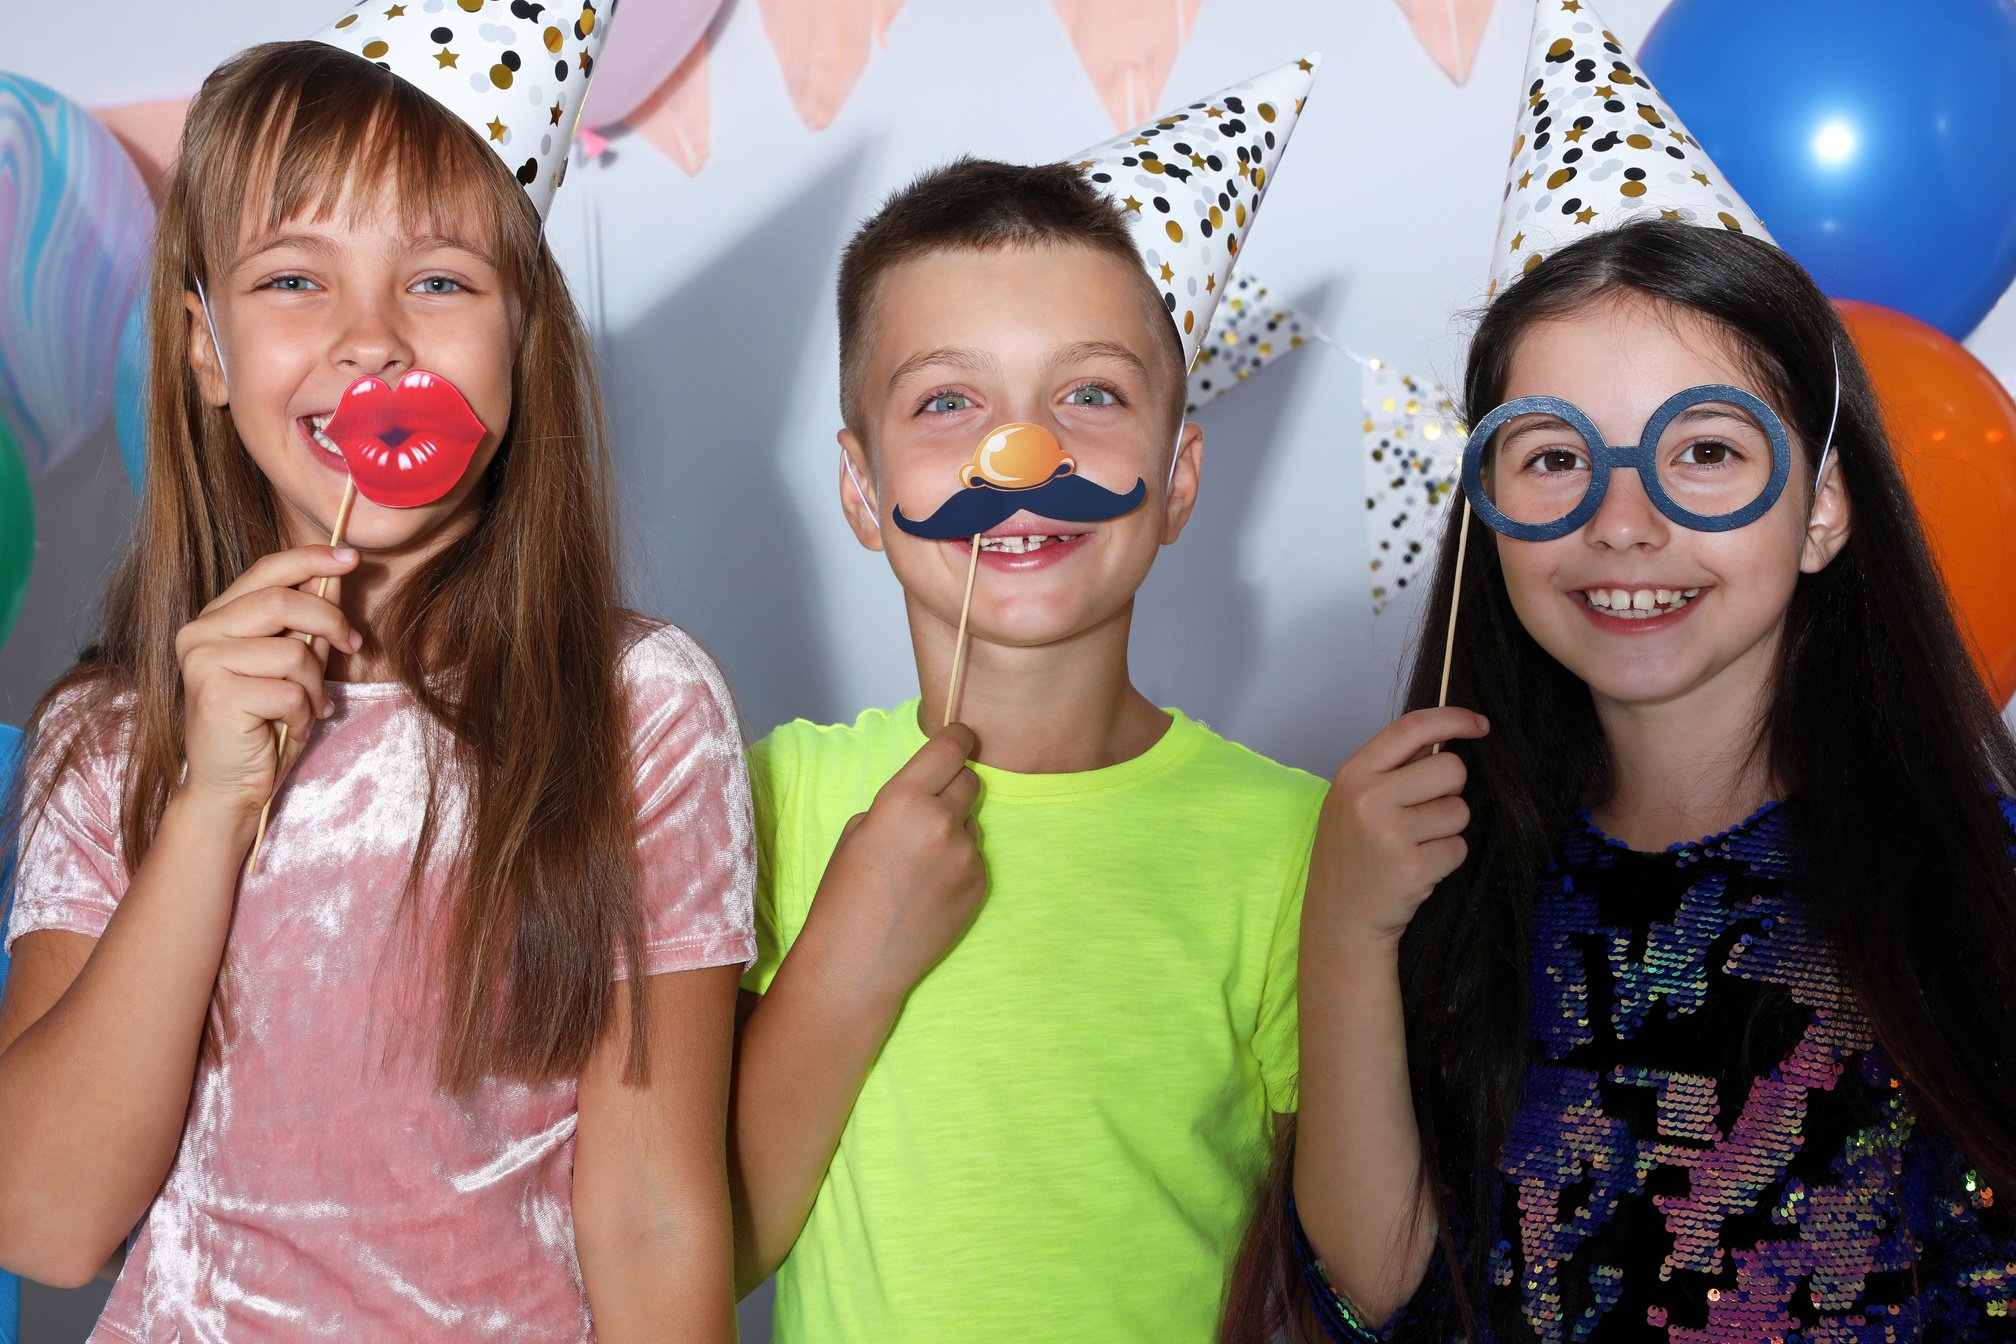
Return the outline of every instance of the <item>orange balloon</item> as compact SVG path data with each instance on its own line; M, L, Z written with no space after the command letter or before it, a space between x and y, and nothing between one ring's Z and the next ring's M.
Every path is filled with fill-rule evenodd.
M1913 317L1863 301L1835 300L1874 382L1898 459L1981 672L1997 704L2007 704L2016 687L2016 402L1991 372L1949 336Z

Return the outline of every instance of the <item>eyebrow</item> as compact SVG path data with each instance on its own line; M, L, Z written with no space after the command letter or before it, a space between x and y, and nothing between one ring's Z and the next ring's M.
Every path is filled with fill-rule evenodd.
M337 250L333 243L323 235L303 232L289 232L267 236L258 240L234 259L233 269L268 253L290 247L297 248L325 257L333 255ZM426 251L453 250L464 252L491 265L494 261L486 249L467 239L437 234L411 239L400 252L403 257Z
M900 363L892 373L887 384L891 390L924 369L940 366L978 372L991 372L998 368L997 363L990 357L981 352L956 347L941 347L914 355Z
M1138 354L1124 346L1104 341L1080 341L1064 347L1052 358L1055 364L1068 364L1100 359L1115 361L1129 365L1144 380L1148 375L1147 365Z

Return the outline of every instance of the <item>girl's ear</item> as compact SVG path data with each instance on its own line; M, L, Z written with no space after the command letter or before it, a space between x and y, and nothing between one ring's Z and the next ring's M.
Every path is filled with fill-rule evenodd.
M1830 564L1849 538L1852 521L1852 505L1845 482L1840 474L1838 455L1827 463L1817 484L1805 536L1800 562L1802 572L1817 573Z
M194 291L185 291L184 306L189 327L187 341L190 368L197 381L199 393L209 405L221 408L229 404L228 385L202 302Z
M1201 479L1201 459L1204 437L1202 426L1193 422L1184 422L1181 426L1170 471L1162 539L1164 545L1173 544L1179 537L1193 514Z

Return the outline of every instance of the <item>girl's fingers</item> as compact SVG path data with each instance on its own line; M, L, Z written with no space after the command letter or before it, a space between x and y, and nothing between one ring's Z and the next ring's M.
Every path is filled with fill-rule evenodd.
M1461 797L1444 796L1433 799L1410 808L1412 830L1420 843L1427 844L1460 835L1469 822L1471 810Z
M258 721L270 732L274 724L287 724L291 749L296 739L304 739L312 728L315 713L314 702L307 689L296 681L232 674L231 681L233 704L250 718Z
M327 702L327 692L320 660L309 645L297 639L276 636L263 638L233 640L221 646L216 655L217 667L234 676L245 679L282 682L297 686L308 696L314 714L320 718Z
M1490 728L1483 716L1456 706L1414 711L1402 716L1373 736L1354 758L1366 769L1381 773L1397 769L1424 755L1437 743L1483 737Z
M1390 772L1384 782L1388 797L1398 806L1413 807L1433 799L1459 795L1467 782L1467 765L1450 752L1432 755L1426 754Z
M191 639L205 636L244 639L295 633L324 640L347 651L361 641L342 609L333 602L293 588L267 588L246 595L215 609L192 627Z
M267 588L294 588L325 575L337 576L350 571L358 564L359 554L352 548L315 545L294 548L270 554L257 560L203 610L206 615L248 594Z

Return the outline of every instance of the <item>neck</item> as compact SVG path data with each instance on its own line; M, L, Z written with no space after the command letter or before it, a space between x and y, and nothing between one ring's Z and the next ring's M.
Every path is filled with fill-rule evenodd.
M992 767L1027 774L1075 773L1108 767L1143 754L1166 732L1170 719L1130 683L1126 655L1132 615L1132 601L1100 624L1058 642L1021 648L970 637L962 678L958 719L973 729L979 742L975 760ZM919 726L929 735L944 724L957 630L912 601L907 606L920 682Z
M365 633L365 643L355 655L332 650L326 661L326 674L330 680L360 682L387 680L393 677L393 661L377 627L389 604L390 597L419 568L475 525L474 508L460 511L437 528L403 546L362 551L357 569L329 585L328 598L337 602L354 625ZM293 545L329 545L330 526L296 513L290 529Z
M1731 667L1712 682L1675 699L1652 704L1619 702L1591 693L1612 760L1612 787L1609 796L1591 810L1604 833L1638 850L1657 850L1717 833L1741 821L1774 796L1777 786L1761 736L1773 659L1766 658L1752 668ZM1739 675L1746 684L1733 688L1728 681Z

